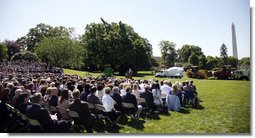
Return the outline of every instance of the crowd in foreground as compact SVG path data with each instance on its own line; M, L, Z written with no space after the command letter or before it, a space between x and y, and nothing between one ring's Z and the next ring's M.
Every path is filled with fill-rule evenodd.
M156 80L137 80L124 78L118 79L114 77L86 77L82 78L77 75L71 75L63 74L60 69L53 67L49 67L45 64L36 62L22 61L15 61L1 64L0 69L0 76L1 80L0 85L0 132L8 132L10 125L9 121L11 117L7 105L15 108L23 115L27 117L38 121L43 129L39 132L70 132L70 128L73 124L72 117L67 111L73 111L77 113L81 123L85 128L87 132L93 132L96 119L100 119L99 114L107 117L109 121L113 126L117 125L120 118L124 116L129 116L133 119L139 119L141 112L145 111L151 114L156 114L164 110L179 111L192 102L193 107L197 107L199 102L197 95L196 87L193 85L193 81L185 81L181 83L177 81L173 83L169 80L165 80L160 82ZM98 106L104 109L99 110Z

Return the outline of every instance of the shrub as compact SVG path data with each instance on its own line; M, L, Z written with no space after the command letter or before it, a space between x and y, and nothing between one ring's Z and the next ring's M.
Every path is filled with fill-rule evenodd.
M23 60L34 61L38 61L39 59L37 55L36 54L29 51L22 51L17 53L11 57L11 61L16 60Z

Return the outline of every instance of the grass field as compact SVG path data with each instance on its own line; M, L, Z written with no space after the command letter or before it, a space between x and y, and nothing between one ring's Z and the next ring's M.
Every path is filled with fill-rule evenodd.
M199 98L203 101L201 104L203 108L198 110L191 108L187 108L181 112L170 112L167 114L161 114L147 115L146 117L140 118L138 122L134 122L130 120L128 122L120 123L119 127L115 130L100 129L99 133L100 132L138 133L177 134L181 134L185 133L192 134L227 134L246 133L250 133L250 120L251 115L250 112L251 108L250 101L250 81L224 80L205 80L193 79L196 86L199 94ZM133 77L136 79L154 79L153 75L149 72L138 72L138 77ZM82 72L64 69L65 73L70 74L77 74L83 76L87 74L87 72ZM183 81L188 79L186 76L181 79L171 79L172 82L179 81ZM92 75L99 75L97 74L89 73ZM162 80L163 78L157 79Z

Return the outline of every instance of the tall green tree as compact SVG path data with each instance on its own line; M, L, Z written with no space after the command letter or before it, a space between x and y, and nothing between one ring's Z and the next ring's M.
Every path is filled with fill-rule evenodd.
M199 68L206 69L207 64L207 60L205 55L203 54L202 56L201 54L198 58L198 63L199 61L198 66L201 67Z
M229 56L227 60L228 60L228 64L231 65L231 66L236 68L238 64L238 59L231 56Z
M85 50L85 58L84 62L87 69L98 69L107 65L110 65L114 70L118 70L122 76L129 68L132 68L134 72L139 69L149 68L151 65L152 46L150 44L147 39L143 38L136 33L132 27L128 25L121 22L115 23L116 22L109 23L105 21L101 18L102 23L92 23L87 25L85 29L85 33L82 35L81 40Z
M184 45L179 49L177 50L178 58L179 62L186 63L187 63L188 60L192 53L192 52L196 55L198 56L203 55L202 49L198 46L190 45Z
M192 51L191 55L190 55L188 60L189 62L190 63L195 66L198 66L199 63L199 59L198 55L197 55L193 52Z
M239 66L250 66L250 57L243 57L243 58L239 60L238 65Z
M227 64L228 63L228 59L227 48L225 44L223 43L220 48L220 56L224 62L224 64Z
M44 39L36 45L35 50L36 53L41 60L42 58L42 61L47 63L47 64L56 66L61 67L65 67L75 69L79 69L82 67L83 63L84 54L84 50L80 43L78 41L70 39L71 38L51 37Z
M175 45L175 43L164 40L162 40L159 44L160 49L161 53L161 56L163 64L164 64L168 67L170 67L174 66L175 61L177 57L177 54L175 48L176 43Z
M210 70L217 67L218 62L217 59L211 56L207 56L206 58L207 64L206 69L209 70Z
M66 28L62 26L57 27L53 27L49 25L42 23L38 24L37 23L36 27L29 29L29 31L27 35L17 39L18 42L22 43L22 48L23 46L26 50L33 51L33 49L37 43L41 42L44 38L49 37L59 37L63 38L66 37L70 37L73 29L71 28Z
M7 52L8 50L6 46L2 43L0 41L0 63L7 60L8 56Z

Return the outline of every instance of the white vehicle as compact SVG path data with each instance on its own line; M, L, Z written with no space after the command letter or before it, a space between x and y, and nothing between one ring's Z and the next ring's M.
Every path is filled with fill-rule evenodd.
M170 77L173 78L171 77L178 78L182 78L183 77L184 69L183 67L172 67L170 68L165 70L161 70L161 71L156 73L155 76L156 77Z
M235 70L233 73L234 80L235 79L244 80L249 80L250 76L250 69L249 68L247 69L243 69Z

